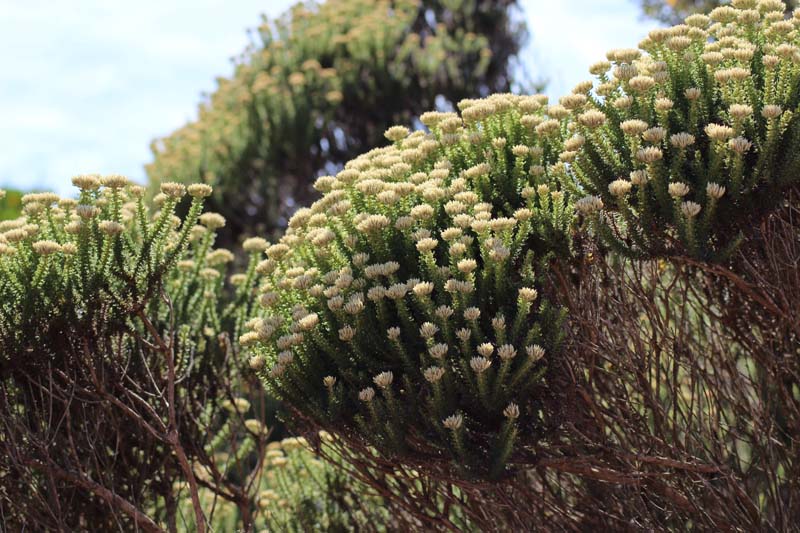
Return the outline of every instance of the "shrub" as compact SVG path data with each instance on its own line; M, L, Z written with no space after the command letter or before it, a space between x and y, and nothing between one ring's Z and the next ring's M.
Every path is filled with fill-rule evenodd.
M432 501L458 502L479 527L516 528L545 516L553 528L595 529L634 523L656 529L680 528L689 523L709 529L788 527L793 508L794 431L797 368L792 358L779 362L771 354L796 352L796 314L776 287L795 293L796 230L792 224L796 186L796 20L782 22L783 4L741 1L672 29L653 32L637 50L613 50L606 61L592 67L601 84L583 83L557 105L539 109L535 98L499 96L461 103L462 116L437 113L422 116L431 134L394 127L385 134L395 145L374 150L346 164L343 172L316 181L323 198L291 219L287 234L260 265L262 314L250 321L240 342L254 351L250 362L270 389L294 409L294 424L330 428L359 454L375 446L372 460L353 458L357 470L382 469L401 480L411 468L426 474L425 496L410 490L408 497L434 528L451 522ZM506 381L526 365L520 348L535 341L545 349L528 384ZM604 248L583 250L584 226L573 227L572 198L578 223L588 219ZM496 282L498 241L508 245L510 261ZM536 290L536 307L519 306L523 287ZM510 495L527 505L493 508ZM506 342L518 352L504 371ZM783 212L777 231L767 232L777 210ZM512 464L523 471L494 483ZM503 217L515 219L513 231L505 233ZM741 267L743 278L715 262ZM552 190L563 208L563 217L555 212ZM478 318L477 335L464 311ZM512 327L498 328L500 312ZM527 217L523 240L516 237ZM759 234L774 240L759 244Z
M427 113L421 117L433 134L393 127L385 133L394 145L374 150L348 163L338 175L319 178L314 186L324 195L309 209L300 209L291 220L286 236L266 250L268 258L260 264L262 315L251 320L240 342L254 350L252 361L270 391L315 423L374 445L378 452L437 462L455 460L465 475L501 474L513 453L515 440L535 438L547 424L542 401L548 368L558 359L563 312L547 300L548 287L542 283L551 258L569 254L572 213L568 196L557 187L565 166L557 160L563 151L566 110L559 106L545 107L546 98L497 95L485 100L461 101L462 117L454 113Z
M573 110L576 126L586 140L572 167L575 177L592 197L578 204L607 244L623 254L648 257L679 253L714 262L728 257L748 228L767 212L780 206L785 188L797 182L800 160L796 157L800 134L800 125L794 111L800 100L795 88L800 78L796 26L800 19L784 20L782 1L741 0L712 11L709 16L693 14L683 25L652 31L638 49L614 50L607 54L609 61L595 64L591 70L600 80L593 93L587 92L592 86L585 83L561 101ZM600 215L598 209L604 204L611 216Z
M211 191L208 185L163 184L165 199L155 214L143 199L144 190L120 176L85 176L73 179L81 191L77 200L42 192L23 196L24 216L0 225L0 411L3 423L0 507L8 524L49 529L76 529L86 522L95 527L157 529L159 523L174 523L177 503L171 488L175 480L186 480L196 495L197 483L192 468L210 464L205 448L221 422L220 405L237 379L236 350L229 338L248 312L248 293L252 287L258 240L247 243L254 263L245 275L236 277L237 288L223 290L227 262L233 257L227 250L212 250L215 230L225 222L217 213L201 213L203 200ZM216 472L211 486L244 508L249 504L248 497L235 481ZM176 218L174 211L187 191L192 198L184 219Z
M199 119L152 144L154 161L146 168L156 191L161 175L183 182L203 181L216 187L210 205L230 221L225 241L243 234L277 236L296 206L308 205L313 197L312 178L340 165L381 141L382 132L392 123L408 123L425 110L478 94L509 90L509 64L525 36L524 28L513 24L509 10L516 1L362 0L332 0L322 3L302 2L278 20L262 22L252 46L238 59L232 78L219 78L217 90L200 106Z

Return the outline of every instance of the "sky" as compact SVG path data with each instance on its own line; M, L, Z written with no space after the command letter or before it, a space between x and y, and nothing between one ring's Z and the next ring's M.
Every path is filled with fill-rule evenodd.
M642 18L637 0L520 0L531 36L529 44L522 56L522 62L535 79L543 79L548 82L545 92L553 100L570 92L577 83L591 78L588 69L592 63L604 59L607 51L616 48L634 48L650 31L658 26L656 22Z
M296 0L140 0L131 3L100 0L0 0L0 188L51 190L60 194L71 194L70 177L82 173L120 173L142 183L145 178L143 165L151 160L149 145L154 137L163 136L194 118L202 93L214 90L215 77L232 73L231 58L241 52L249 41L246 30L258 25L261 15L277 16ZM587 77L587 68L610 48L634 46L655 24L642 21L634 0L521 0L532 39L520 59L534 78L548 80L547 93L555 100Z

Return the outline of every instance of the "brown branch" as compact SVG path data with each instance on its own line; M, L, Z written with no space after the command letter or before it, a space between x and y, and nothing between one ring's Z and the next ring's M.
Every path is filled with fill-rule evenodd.
M196 520L197 533L205 533L206 527L206 520L199 497L199 490L193 470L180 441L175 406L175 383L176 379L174 349L174 339L167 345L141 309L136 313L140 319L153 336L165 357L167 362L167 400L169 430L167 436L167 441L172 447L177 457L182 470L187 479ZM170 316L172 316L172 307L166 296L162 294L170 309Z
M43 464L37 461L28 461L27 466L46 473L73 485L80 487L92 493L104 501L109 505L122 511L133 520L136 526L149 533L163 533L163 529L143 512L127 500L82 474L69 472L52 462L48 464Z
M684 263L698 268L701 270L712 273L729 280L739 289L745 294L761 305L772 314L785 320L791 324L796 333L800 334L800 324L797 323L781 309L767 296L758 292L753 286L731 270L717 265L697 261L687 257L676 257L675 261Z

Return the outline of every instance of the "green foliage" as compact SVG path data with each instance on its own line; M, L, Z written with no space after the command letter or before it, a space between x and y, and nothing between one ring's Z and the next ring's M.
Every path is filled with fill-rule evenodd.
M14 219L20 215L22 206L21 202L22 192L11 190L4 190L0 189L0 221Z
M295 532L372 530L385 532L391 521L387 509L382 506L382 500L367 487L346 473L346 466L330 444L333 437L322 431L320 441L323 451L331 461L322 460L304 438L287 438L269 443L265 450L248 449L248 443L254 443L253 439L242 440L235 453L242 456L255 451L265 454L264 469L254 470L245 483L253 483L252 491L256 496L250 519L256 530ZM213 491L205 489L199 493L212 531L233 531L242 527L243 521L240 507L215 495ZM192 520L191 501L185 497L181 514L186 518L181 528L186 531L196 531L196 526ZM235 462L227 450L216 452L215 459L219 469L228 468ZM255 426L255 420L249 426ZM182 488L185 495L185 484Z
M795 116L800 97L797 90L800 74L797 24L800 18L785 20L783 2L740 0L732 7L717 8L708 15L692 15L684 25L652 31L637 49L609 51L609 62L600 62L590 69L600 80L593 93L587 93L592 84L586 83L561 101L573 110L576 128L586 140L570 170L592 196L578 205L608 245L625 254L648 257L684 253L698 259L718 261L725 258L738 243L741 233L763 214L780 206L786 188L796 183L799 169L800 124ZM603 204L608 211L598 212Z
M320 177L315 185L324 197L292 217L286 236L266 250L268 258L256 269L262 274L260 302L267 311L247 324L251 330L239 339L255 352L251 362L273 394L325 427L348 428L383 453L418 454L415 442L422 438L433 459L452 459L469 474L501 474L513 453L515 440L538 434L544 421L540 399L549 362L556 361L562 334L563 312L548 301L544 274L553 255L568 255L572 212L568 194L559 188L566 169L558 159L563 150L566 110L559 106L545 107L546 97L497 95L484 100L461 101L462 113L425 113L421 120L433 130L431 134L395 126L385 133L394 145L373 150L348 163L337 176Z
M714 8L730 4L730 0L641 0L643 12L648 16L669 24L680 24L688 15L699 13L710 13ZM796 0L790 0L787 4L788 9L792 9L797 6Z
M79 200L63 199L52 193L36 193L23 196L24 217L2 223L0 241L0 268L3 274L0 284L0 324L5 360L20 356L33 345L40 351L52 345L57 351L59 344L49 343L50 335L74 334L78 338L85 327L99 328L98 335L117 331L141 332L144 325L132 321L132 316L144 311L154 320L165 320L168 309L158 296L159 291L167 290L175 313L174 320L201 338L190 341L186 348L214 337L223 330L217 302L222 290L223 267L233 258L229 251L211 251L215 230L225 222L218 214L201 214L203 197L209 186L189 186L194 198L183 221L173 215L186 189L182 184L164 184L166 194L158 212L152 214L144 200L142 187L131 186L120 176L106 177L104 188L95 176L80 176L74 181L82 187ZM245 313L244 309L229 308L226 313ZM198 220L206 225L194 225Z
M200 107L198 120L153 143L154 162L146 168L155 188L163 176L183 182L206 182L216 187L210 205L228 219L232 235L251 234L274 235L285 223L296 206L309 204L315 192L309 187L314 177L343 163L380 142L382 132L393 123L406 123L442 102L454 102L465 97L509 89L508 63L518 50L526 32L511 22L509 11L515 1L330 0L324 3L302 2L276 21L264 21L255 34L258 40L238 59L233 77L218 79L218 88Z

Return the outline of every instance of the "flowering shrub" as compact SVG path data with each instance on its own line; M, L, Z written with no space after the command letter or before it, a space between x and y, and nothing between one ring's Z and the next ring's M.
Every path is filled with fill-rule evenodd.
M225 332L235 332L248 312L248 293L252 290L257 256L267 244L258 238L245 243L253 261L246 273L233 276L234 288L224 289L226 265L234 257L230 251L212 248L216 230L226 222L218 213L201 213L204 198L212 192L208 185L162 184L163 202L155 213L143 199L144 188L129 184L125 177L84 175L72 181L81 190L77 199L61 198L49 192L24 195L22 217L0 223L0 411L4 430L0 445L0 475L4 489L0 502L4 518L9 524L38 525L44 530L75 530L88 519L93 526L112 529L122 524L153 531L161 517L173 516L176 503L168 491L174 480L185 480L197 490L191 466L208 464L204 445L214 434L220 401L228 394L237 375L235 349ZM216 486L240 499L241 489L229 477L215 476ZM192 201L183 220L173 214L187 192Z
M252 348L251 365L258 370L269 390L307 417L339 432L352 432L384 453L402 454L418 447L421 438L431 459L452 458L468 471L502 473L519 437L535 435L544 420L539 394L549 362L555 360L561 340L563 312L548 302L544 274L553 255L567 255L572 214L568 196L558 188L565 169L558 156L580 140L565 139L564 107L546 105L546 97L497 95L487 99L460 102L462 113L426 113L421 117L433 134L393 127L385 133L394 145L370 151L348 163L338 175L319 178L314 186L324 195L309 208L299 210L291 220L286 236L266 250L268 258L260 264L262 315L251 320L240 342Z
M264 21L254 33L255 41L238 60L233 77L218 79L218 88L200 107L198 120L153 143L154 162L146 168L156 188L162 175L181 182L203 181L216 187L211 206L227 218L233 234L267 234L283 228L295 204L308 205L314 192L310 187L313 178L332 166L339 165L380 142L382 133L391 123L406 122L437 105L437 97L453 102L468 96L509 89L509 62L518 50L525 31L512 23L508 10L517 3L513 0L466 2L431 0L333 0L300 3L276 21Z
M591 94L592 83L581 84L571 95L562 98L562 104L571 109L577 129L586 141L571 166L575 177L590 195L575 206L590 218L603 239L621 253L647 256L682 253L698 258L716 260L726 257L739 241L741 230L752 224L755 216L779 206L784 188L797 182L800 162L795 156L800 138L800 127L794 113L800 98L795 88L800 78L797 18L784 20L784 3L778 0L737 0L706 15L691 15L683 25L652 31L638 49L612 50L607 59L590 67L599 80ZM610 216L600 211L605 206Z

